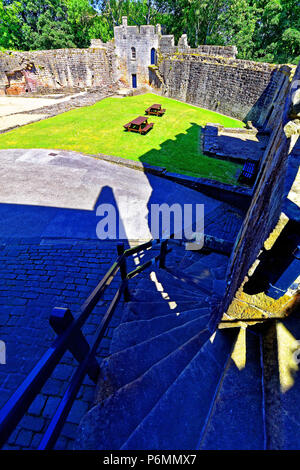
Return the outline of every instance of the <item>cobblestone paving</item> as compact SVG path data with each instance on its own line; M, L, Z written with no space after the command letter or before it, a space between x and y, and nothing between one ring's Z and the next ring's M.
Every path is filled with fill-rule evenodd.
M235 208L230 209L227 204L225 210L223 205L219 205L212 213L205 215L205 233L211 236L229 241L233 241L237 235L242 223L244 216L243 212Z
M50 345L55 336L49 324L49 316L54 306L69 307L75 316L79 307L100 280L116 257L116 243L95 241L41 240L20 240L7 243L0 240L0 338L7 344L7 365L0 365L0 408L6 402ZM64 392L77 363L70 353L66 353L54 372L30 407L27 413L9 439L6 449L36 449L43 434ZM70 449L78 423L93 402L94 386L87 376L82 386L59 439L56 445L57 449ZM115 293L119 280L118 275L105 293L102 300L87 321L83 331L87 339L91 338ZM98 352L99 360L107 355L108 347L113 328L119 320L114 317ZM132 280L133 287L136 281Z

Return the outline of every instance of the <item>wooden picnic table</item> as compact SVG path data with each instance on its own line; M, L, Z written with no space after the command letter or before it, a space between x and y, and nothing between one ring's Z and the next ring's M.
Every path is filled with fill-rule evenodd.
M148 123L148 118L144 116L139 116L139 117L135 119L124 125L125 130L128 131L133 132L137 132L144 135L145 134L151 129L153 128L154 124L155 123Z
M162 109L161 106L161 104L154 104L145 110L145 112L146 114L151 115L162 116L166 111L166 109Z

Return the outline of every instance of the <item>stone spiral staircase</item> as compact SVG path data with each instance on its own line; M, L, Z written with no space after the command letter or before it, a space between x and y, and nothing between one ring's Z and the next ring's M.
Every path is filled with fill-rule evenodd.
M299 435L300 412L293 410L294 416L290 416L291 409L290 396L284 394L280 388L279 366L274 348L279 333L277 323L271 322L266 326L219 328L213 334L209 327L210 315L223 293L225 275L228 257L215 253L205 255L188 251L183 258L180 252L175 250L170 266L166 269L156 269L141 278L131 294L131 300L115 314L120 315L120 324L114 331L109 354L102 364L95 404L81 421L75 448L89 450L166 450L299 448ZM293 397L300 388L299 378L293 390ZM290 317L286 321L297 325L297 319Z

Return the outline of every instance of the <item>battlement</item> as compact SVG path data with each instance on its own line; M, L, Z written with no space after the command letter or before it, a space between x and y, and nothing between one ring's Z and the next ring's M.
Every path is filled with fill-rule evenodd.
M91 39L91 43L90 48L102 48L106 47L106 44L101 41L103 40L99 39Z
M122 18L122 23L120 26L116 26L114 29L114 37L116 38L120 38L125 35L128 36L136 36L138 39L138 36L154 36L161 33L160 32L161 30L160 25L155 26L151 25L144 25L138 26L136 25L132 26L128 26L127 20L127 16Z
M128 26L127 16L123 16L121 25L114 28L115 50L119 69L121 73L120 80L134 87L149 83L149 65L157 65L157 51L164 57L178 53L197 54L230 58L235 58L237 54L237 48L234 46L216 46L204 45L193 49L189 46L187 35L183 34L175 46L175 40L173 35L161 35L161 25L152 25Z
M160 39L160 50L165 52L168 51L173 50L175 46L175 42L174 37L173 35L162 35Z
M173 35L161 35L161 25L157 24L156 26L150 25L132 26L128 26L128 21L125 15L122 19L122 25L114 27L114 35L116 43L116 47L120 49L126 47L124 41L143 41L146 37L148 41L152 41L156 44L153 47L157 46L161 53L166 54L171 54L177 52L187 52L192 54L194 53L236 58L237 53L237 48L234 46L225 46L203 45L199 46L196 48L191 48L188 43L188 39L186 34L183 34L180 38L177 45L175 45L175 40ZM98 47L96 42L96 47Z

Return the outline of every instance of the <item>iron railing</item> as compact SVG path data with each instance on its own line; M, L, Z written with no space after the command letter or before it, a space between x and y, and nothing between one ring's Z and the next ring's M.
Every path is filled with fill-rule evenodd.
M172 250L168 248L168 240L153 240L125 250L123 242L117 245L118 256L116 260L93 291L80 308L78 316L74 318L69 308L54 308L49 321L57 336L55 340L23 382L6 403L0 412L0 448L6 443L14 429L23 417L31 404L44 385L68 349L79 363L61 400L45 432L37 450L48 450L53 448L58 438L84 378L87 374L96 385L100 372L100 368L96 358L97 350L122 295L125 301L130 300L130 293L128 285L129 280L157 262L160 268L164 268L167 253ZM83 335L82 328L108 286L109 286L120 269L121 283L102 320L96 331L90 344ZM155 245L160 248L159 254L128 273L126 259L145 250L151 249Z

